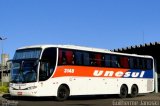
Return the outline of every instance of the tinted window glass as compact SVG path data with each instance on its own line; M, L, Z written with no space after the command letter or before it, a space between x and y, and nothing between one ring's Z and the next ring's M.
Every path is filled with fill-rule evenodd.
M95 66L95 57L94 53L90 53L89 56L90 64L91 66Z
M72 50L66 50L60 49L59 52L59 56L58 61L59 65L69 65L74 64L74 55Z
M129 68L128 59L128 57L125 57L121 56L120 59L120 66L123 68Z
M83 56L82 52L78 51L75 51L75 64L78 65L82 65L83 63L83 57L81 56Z
M110 67L110 55L105 55L105 66Z
M74 64L74 60L73 62L74 58L73 60L74 54L73 56L73 51L69 50L66 50L65 53L66 61L67 63L65 64L69 65Z
M32 59L39 58L41 53L41 49L37 48L33 48L35 49L25 49L17 50L15 54L13 59L15 60L22 59Z
M111 66L114 67L120 67L117 56L111 56Z
M46 80L52 76L50 75L52 75L55 68L56 63L57 51L56 50L58 49L54 48L49 48L45 49L42 55L42 57L40 67L39 76L39 80L42 81Z
M95 54L95 65L98 66L102 66L102 54Z
M90 65L89 62L89 53L83 52L83 61L84 65Z
M130 68L134 68L134 62L132 57L131 56L129 61L130 65Z
M142 65L143 65L142 69L145 69L143 70L147 69L147 60L146 59L142 59Z
M152 69L152 60L147 60L147 69Z

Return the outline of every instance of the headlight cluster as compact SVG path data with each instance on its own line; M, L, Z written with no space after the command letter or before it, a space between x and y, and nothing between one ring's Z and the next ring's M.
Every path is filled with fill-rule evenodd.
M10 87L12 90L29 90L36 89L38 87L36 86L32 86L27 88L21 89L21 87L18 88Z
M13 87L9 87L13 90L20 90Z

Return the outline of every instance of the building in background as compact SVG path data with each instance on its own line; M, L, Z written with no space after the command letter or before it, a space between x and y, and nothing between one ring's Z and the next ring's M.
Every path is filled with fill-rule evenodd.
M126 47L112 50L115 52L129 53L131 54L146 55L150 55L154 58L155 62L154 60L155 66L155 76L154 74L155 80L155 91L157 92L159 91L160 93L160 50L159 52L160 48L160 42L156 42L152 43L137 45L128 47Z
M9 57L9 55L7 54L1 54L1 59L0 70L1 74L3 70L3 82L9 82L9 78L10 68L11 67L9 61L8 63ZM1 75L0 78L1 80Z
M8 60L9 60L9 55L7 54L1 54L1 65L3 66L4 65L5 66L6 65Z

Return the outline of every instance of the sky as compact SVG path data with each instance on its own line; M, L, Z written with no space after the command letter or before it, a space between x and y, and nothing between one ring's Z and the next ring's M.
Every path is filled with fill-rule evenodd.
M15 50L20 47L32 45L47 44L66 44L84 46L98 48L102 48L111 50L119 48L153 42L160 42L160 0L0 0L0 37L7 38L6 40L0 42L1 47L0 52L2 52L2 46L4 53L10 54L10 59L12 59L14 54Z

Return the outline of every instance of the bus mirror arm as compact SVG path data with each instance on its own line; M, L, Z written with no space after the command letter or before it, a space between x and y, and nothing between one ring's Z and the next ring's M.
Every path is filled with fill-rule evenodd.
M12 60L14 59L11 59L7 61L7 63L10 62L14 61Z

